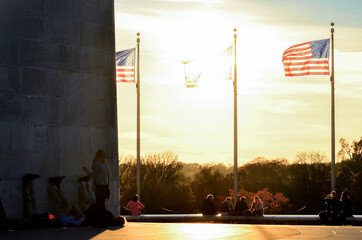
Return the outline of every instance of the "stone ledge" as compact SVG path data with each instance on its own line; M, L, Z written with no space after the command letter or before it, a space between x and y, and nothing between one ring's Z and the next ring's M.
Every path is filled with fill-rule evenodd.
M219 215L213 216L204 216L200 214L146 214L138 216L125 215L128 222L203 222L226 223L240 223L249 224L253 223L258 224L289 224L293 225L297 224L300 225L323 225L323 223L320 219L318 215L265 215L261 217L241 216L223 216ZM355 215L351 217L347 217L345 223L349 225L362 225L362 215Z

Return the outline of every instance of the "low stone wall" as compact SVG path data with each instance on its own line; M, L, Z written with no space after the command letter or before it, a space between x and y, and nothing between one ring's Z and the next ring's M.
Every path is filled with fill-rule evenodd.
M228 223L251 224L280 224L303 225L323 225L323 223L320 219L318 215L265 215L261 217L241 216L222 216L218 215L214 216L204 216L200 214L168 214L162 215L154 214L146 214L138 216L133 216L127 215L125 216L128 222L197 222L220 223ZM355 215L352 217L347 217L345 223L349 225L362 225L362 215Z

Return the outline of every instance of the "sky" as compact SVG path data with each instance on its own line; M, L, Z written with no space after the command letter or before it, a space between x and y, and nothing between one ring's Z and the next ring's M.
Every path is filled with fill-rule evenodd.
M136 47L137 32L140 32L141 132L141 155L171 151L177 154L180 162L201 164L210 163L230 165L234 164L234 110L232 81L206 75L196 88L186 88L184 70L181 61L212 59L233 44L234 29L237 28L238 140L238 164L241 165L259 157L269 159L285 158L293 162L298 153L316 151L326 154L329 161L331 156L331 88L329 76L285 77L282 61L282 53L292 45L330 37L331 22L335 23L334 45L335 53L335 116L336 156L339 149L339 139L343 138L350 142L359 139L362 135L362 24L362 1L356 0L343 1L335 0L306 1L258 0L254 1L240 0L137 0L127 1L115 0L116 51ZM117 83L117 98L119 154L124 155L136 155L136 87L134 83Z

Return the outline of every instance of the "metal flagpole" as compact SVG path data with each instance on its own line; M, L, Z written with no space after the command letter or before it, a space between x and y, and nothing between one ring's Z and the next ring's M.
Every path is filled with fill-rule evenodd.
M140 46L140 37L139 39L140 33L137 33L137 80L136 89L137 87L137 193L139 197L140 200L141 198L141 188L140 169L140 70L139 66Z
M332 26L331 31L331 73L330 77L331 87L331 190L336 190L335 175L335 110L334 101L335 103L334 94L334 27L333 29L334 24L332 21L331 26Z
M237 74L236 55L236 43L237 35L236 33L237 29L234 29L235 34L234 35L234 83L233 81L234 89L234 207L236 203L238 195L238 161L237 156L238 150L237 131Z

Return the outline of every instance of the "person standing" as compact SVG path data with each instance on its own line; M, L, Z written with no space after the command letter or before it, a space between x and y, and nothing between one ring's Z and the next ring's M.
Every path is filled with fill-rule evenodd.
M93 189L95 189L95 195L96 199L95 208L96 214L98 221L98 225L101 227L105 226L105 215L106 211L105 206L105 200L110 197L109 180L109 169L108 164L106 158L106 152L102 149L98 149L93 159L92 172L90 171L84 165L83 169L88 176L93 178L94 182Z
M127 204L126 208L130 209L131 211L131 215L140 215L140 210L141 210L146 207L142 204L142 203L138 201L139 197L137 194L135 194L132 200Z

